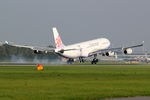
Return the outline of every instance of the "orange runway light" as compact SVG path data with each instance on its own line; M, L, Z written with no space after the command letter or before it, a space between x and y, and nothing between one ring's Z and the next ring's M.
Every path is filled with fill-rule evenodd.
M44 70L44 68L42 64L38 64L37 66L37 70L40 71L40 70Z

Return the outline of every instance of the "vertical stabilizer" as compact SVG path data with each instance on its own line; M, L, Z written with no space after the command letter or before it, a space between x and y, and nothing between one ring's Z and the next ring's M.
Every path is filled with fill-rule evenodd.
M64 46L64 44L63 44L58 32L56 28L57 27L54 27L52 28L55 42L56 48L63 48Z

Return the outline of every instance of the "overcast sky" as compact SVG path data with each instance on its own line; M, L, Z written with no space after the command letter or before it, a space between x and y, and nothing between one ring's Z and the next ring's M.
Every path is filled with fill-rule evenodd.
M0 41L4 41L7 40L15 43L16 44L24 44L31 45L46 46L50 44L54 44L53 36L52 31L52 27L57 27L58 30L63 41L66 45L74 43L102 37L108 38L115 47L122 46L130 45L140 43L144 40L145 42L145 49L150 50L150 44L149 46L150 40L150 0L0 0Z

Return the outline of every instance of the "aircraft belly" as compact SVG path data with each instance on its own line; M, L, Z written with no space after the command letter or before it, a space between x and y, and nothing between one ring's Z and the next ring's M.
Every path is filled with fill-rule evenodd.
M72 58L80 57L80 51L78 50L75 50L71 51L66 51L62 54L67 57Z

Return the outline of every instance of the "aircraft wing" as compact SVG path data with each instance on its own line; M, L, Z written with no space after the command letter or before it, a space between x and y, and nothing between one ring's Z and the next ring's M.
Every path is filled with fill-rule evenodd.
M28 48L38 53L39 52L46 52L44 53L50 52L54 52L55 48L49 47L45 47L33 46L21 45L17 45L10 43L6 41L5 40L5 44L12 46L23 48Z
M125 50L134 48L143 46L144 45L144 41L140 44L131 46L125 47L111 48L101 50L94 52L90 53L89 55L91 56L97 54L106 54L104 53L109 52L120 53L125 52Z

